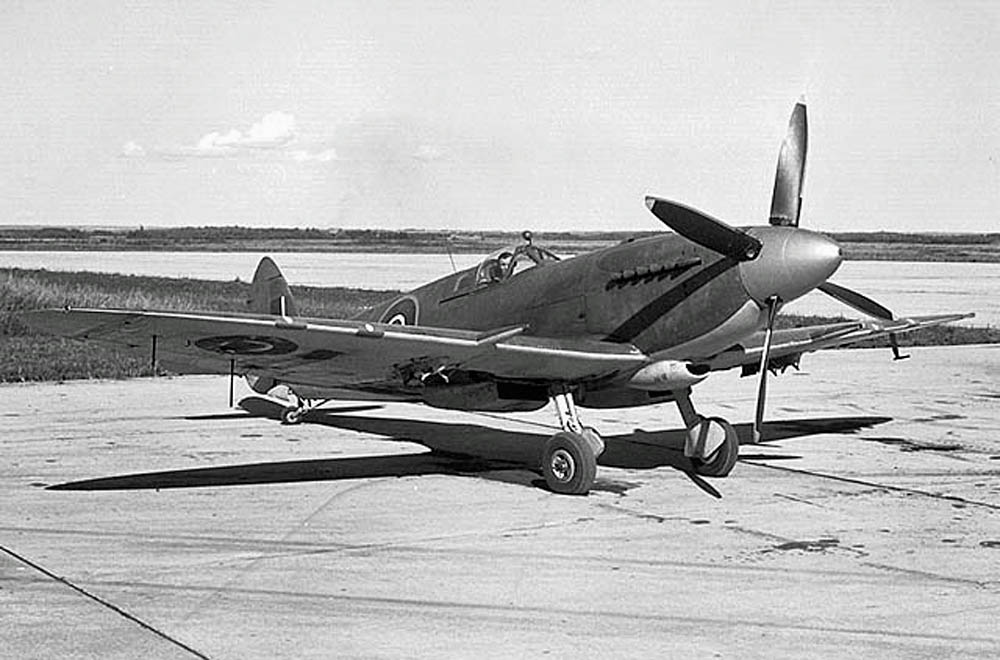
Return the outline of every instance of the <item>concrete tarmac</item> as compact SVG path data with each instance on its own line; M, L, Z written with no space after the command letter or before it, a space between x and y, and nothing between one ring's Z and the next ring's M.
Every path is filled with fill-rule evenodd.
M888 351L833 351L804 357L802 370L771 379L764 444L741 447L741 461L728 479L700 479L684 472L679 416L673 404L630 410L581 412L607 439L597 486L587 498L548 493L532 467L556 420L551 409L516 416L457 413L404 404L333 403L296 427L278 424L275 405L242 389L243 409L228 409L226 378L194 377L0 386L0 658L635 657L1000 657L1000 346L912 349L913 359L893 363ZM694 390L698 411L744 424L752 417L756 381L716 374Z

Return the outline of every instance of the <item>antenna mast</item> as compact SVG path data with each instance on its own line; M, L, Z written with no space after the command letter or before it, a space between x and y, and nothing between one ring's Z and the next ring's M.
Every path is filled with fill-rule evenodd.
M454 273L458 271L452 254L451 247L451 242L455 234L450 234L446 240L446 247L449 258Z

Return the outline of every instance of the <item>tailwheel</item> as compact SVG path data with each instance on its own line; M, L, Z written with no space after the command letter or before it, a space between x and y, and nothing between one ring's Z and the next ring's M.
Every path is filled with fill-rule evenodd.
M298 424L302 422L307 414L331 400L332 399L321 399L303 398L290 391L286 406L282 411L281 416L281 420L283 424L292 425Z
M731 472L737 461L739 454L739 443L738 436L733 426L727 421L717 417L712 417L702 421L698 428L700 432L700 444L711 446L717 444L706 456L691 456L691 464L695 473L703 476L718 477L725 477Z
M564 431L553 435L544 448L542 469L546 483L552 491L560 494L583 495L587 494L594 483L596 472L596 458L594 441L579 433Z
M294 425L302 422L306 409L299 407L287 407L282 410L281 417L282 423L288 425Z

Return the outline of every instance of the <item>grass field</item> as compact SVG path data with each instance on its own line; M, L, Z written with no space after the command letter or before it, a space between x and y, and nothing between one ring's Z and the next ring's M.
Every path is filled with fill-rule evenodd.
M171 310L247 311L246 301L249 296L249 283L237 281L224 282L92 273L67 273L38 270L0 269L0 382L45 381L90 378L118 378L151 374L149 355L138 355L128 350L92 342L82 342L37 333L18 320L16 312L26 310L68 306ZM294 291L301 315L337 318L347 318L393 294L394 292L298 286Z
M239 281L226 282L89 273L67 273L38 270L0 269L0 382L44 381L95 378L118 378L151 375L149 355L92 342L81 342L37 333L18 320L17 311L67 306L173 310L245 311L250 284ZM294 292L301 315L332 318L349 318L365 308L391 297L396 292L294 286ZM905 346L986 343L1000 343L1000 328L941 326L900 336L900 344ZM780 328L834 322L839 318L782 316L778 320ZM885 342L859 344L885 346Z

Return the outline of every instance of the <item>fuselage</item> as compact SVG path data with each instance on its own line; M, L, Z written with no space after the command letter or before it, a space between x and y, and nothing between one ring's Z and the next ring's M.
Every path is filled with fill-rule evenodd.
M478 268L457 272L416 289L367 312L365 319L438 327L485 330L517 325L526 326L526 334L550 337L571 337L632 344L653 358L695 360L711 356L761 328L766 319L761 309L765 297L776 294L785 303L824 282L840 262L839 247L824 236L796 228L760 227L749 230L765 244L759 259L743 264L671 233L633 240L561 261L547 262L496 282L477 282Z

